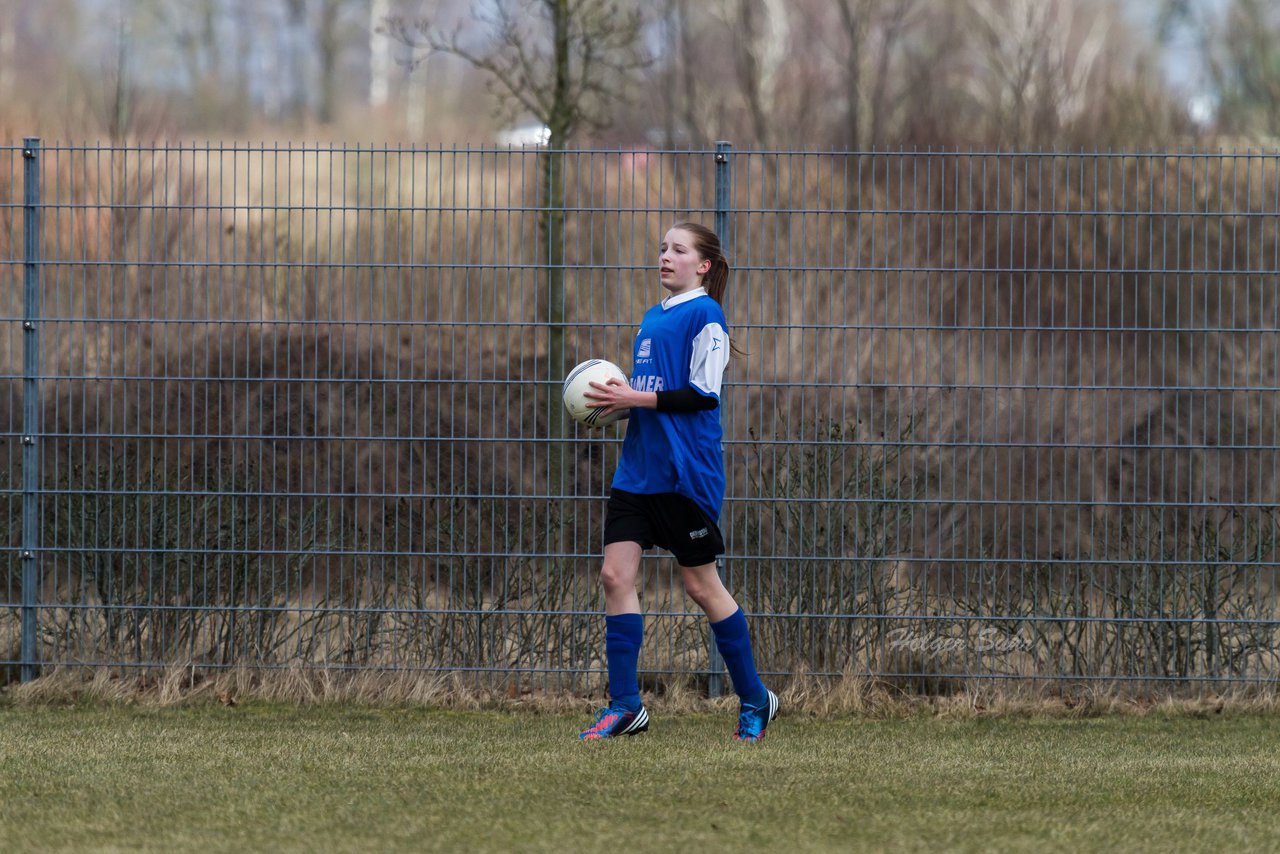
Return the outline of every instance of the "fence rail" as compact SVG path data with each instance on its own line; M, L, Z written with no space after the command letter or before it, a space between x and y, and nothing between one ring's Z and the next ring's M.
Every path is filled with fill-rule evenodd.
M725 303L733 335L747 355L731 363L724 392L726 581L750 613L763 673L869 674L917 691L943 691L968 679L1200 684L1271 682L1280 652L1276 567L1280 464L1280 156L1264 154L908 152L673 151L46 144L0 145L0 505L10 547L0 584L0 665L7 678L32 679L43 667L350 668L435 671L552 690L597 690L603 683L602 599L595 580L608 479L617 460L621 432L568 425L555 397L568 367L591 356L624 363L640 314L661 295L652 277L656 242L671 221L693 217L718 228L736 270ZM720 663L669 557L651 552L643 563L644 679L691 678L718 692Z

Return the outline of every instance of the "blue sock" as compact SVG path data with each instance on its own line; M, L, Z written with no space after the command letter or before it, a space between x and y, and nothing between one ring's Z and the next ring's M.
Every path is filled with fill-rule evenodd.
M642 707L637 677L638 657L643 638L643 616L637 612L617 615L606 615L606 650L609 678L609 693L613 705L621 706L629 710L635 710Z
M724 660L736 692L747 705L760 706L767 698L767 690L757 674L745 613L739 608L733 615L721 621L710 623L719 650Z

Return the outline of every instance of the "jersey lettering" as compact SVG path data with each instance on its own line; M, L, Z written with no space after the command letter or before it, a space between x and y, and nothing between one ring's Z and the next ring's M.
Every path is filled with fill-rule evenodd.
M657 392L665 390L665 384L663 378L659 376L648 375L650 376L639 376L631 378L631 386L634 390L642 392Z

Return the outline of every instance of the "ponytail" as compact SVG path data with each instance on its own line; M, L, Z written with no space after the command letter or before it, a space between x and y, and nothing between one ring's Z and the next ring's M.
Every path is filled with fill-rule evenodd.
M677 223L671 227L689 232L694 238L694 249L702 259L710 261L711 267L703 277L702 284L708 294L723 307L725 294L731 269L723 252L720 239L714 231L698 223L686 221ZM730 339L730 352L741 357L747 354Z
M722 253L710 258L711 268L703 278L703 285L709 295L719 303L723 304L722 299L728 283L730 268Z

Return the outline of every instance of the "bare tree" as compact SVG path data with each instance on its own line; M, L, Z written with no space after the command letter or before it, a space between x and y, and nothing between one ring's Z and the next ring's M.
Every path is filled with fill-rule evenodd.
M18 4L11 4L0 10L0 98L11 99L14 85L14 69L17 59L17 32L20 18L21 8Z
M704 145L708 138L699 110L698 52L696 42L695 17L690 8L690 0L665 0L656 19L661 37L657 40L659 54L654 61L660 67L653 77L651 89L660 105L658 112L661 118L665 146L672 149L680 145Z
M438 29L430 19L411 21L401 17L388 18L385 30L417 52L415 65L434 52L453 54L487 75L501 114L510 119L523 111L541 121L549 128L551 149L562 148L579 131L607 127L614 102L625 99L634 74L651 62L641 42L646 19L640 9L612 0L495 0L490 11L474 11L471 26L459 26L448 32Z
M368 11L369 0L318 0L314 15L314 40L319 72L319 93L316 107L318 121L327 124L336 119L339 98L340 70L342 62L348 51L363 39L365 22Z
M845 115L845 128L846 144L854 148L862 146L862 120L861 101L864 54L864 41L868 32L870 0L836 0L835 4L839 15L839 19L847 38L847 44L843 64L846 106Z
M898 32L906 32L909 19L896 31L885 26L901 6L903 17L919 0L845 0L848 26L863 29L853 46L840 21L840 0L716 0L700 3L689 0L666 0L662 7L663 38L658 41L661 57L653 84L670 137L678 136L687 143L705 144L715 136L767 147L796 143L815 145L839 142L850 144L849 122L862 126L853 138L864 138L869 90L865 80L876 79L877 41L889 37L890 44L884 48L885 66L878 71L885 91L893 91L892 80L897 69L888 60L900 56Z
M135 11L132 0L120 0L117 10L115 47L116 51L110 112L107 123L109 136L113 141L122 139L130 128L135 96L135 88L132 70L132 48Z
M783 64L789 57L792 9L781 0L717 0L710 8L719 22L733 33L731 57L737 86L737 93L745 110L749 131L756 144L770 146L776 137L776 107L779 96Z
M9 86L8 94L20 104L24 97L32 94L47 101L54 87L66 82L69 69L66 59L77 54L83 34L80 8L74 0L51 0L44 3L5 3L0 14L0 40L3 44L3 56L0 60L0 76ZM6 101L6 111L10 112L15 104ZM75 45L76 49L66 50L68 45Z
M293 120L299 120L307 113L310 99L306 90L307 66L307 0L284 0L285 24L283 35L283 47L285 55L284 69L287 74L286 83L287 87L285 100L287 113Z
M370 106L379 107L387 103L390 93L390 79L393 62L391 43L380 30L382 24L391 14L390 0L370 0L369 9L369 24L370 82L368 100Z
M185 80L188 120L240 128L246 124L251 105L251 69L259 32L264 30L261 5L251 0L136 0L135 43L138 62L144 62L154 75L156 69L174 67L173 79Z
M237 0L234 14L235 32L235 81L233 97L234 105L232 116L235 127L240 130L246 123L251 109L250 80L251 57L253 52L255 27L253 0Z
M418 52L418 62L434 51L454 55L486 74L501 111L511 118L523 110L547 126L550 140L541 156L540 185L544 201L539 215L540 245L546 253L546 316L550 326L549 368L556 377L567 373L564 350L564 148L579 131L607 126L614 103L627 97L627 85L650 61L641 40L647 19L638 8L610 0L495 0L491 11L474 13L471 24L445 33L430 20L387 19L386 31ZM568 434L567 417L553 388L544 403L551 436L562 437ZM568 468L563 446L553 443L551 471L564 482Z
M1266 0L1231 0L1219 29L1208 33L1206 38L1208 71L1218 95L1218 122L1228 132L1275 138L1280 136L1280 9Z
M702 0L664 0L654 11L654 56L643 87L637 87L642 96L624 107L634 114L620 116L620 124L641 128L647 137L660 128L663 146L670 148L692 145L706 145L723 111L723 68L730 65L718 29L723 27L721 21L709 13L709 6ZM715 76L707 74L708 69L717 69Z
M891 72L901 44L914 22L913 16L919 0L891 0L887 2L872 0L834 0L839 21L847 42L843 60L843 85L846 108L844 134L846 144L856 148L885 142L888 107L891 101L891 88L896 75Z
M690 136L689 143L704 144L709 141L701 122L697 108L698 98L697 53L692 33L688 0L678 0L677 5L679 64L681 71L678 83L683 99L684 130Z
M981 69L974 79L974 93L996 131L1004 140L1020 145L1052 140L1067 119L1079 112L1091 74L1104 48L1109 17L1094 4L1070 4L1057 0L970 0L969 7L975 28L976 65Z
M277 22L283 19L283 26L272 27L276 38L271 48L284 57L277 65L283 79L285 111L292 120L300 120L313 112L320 122L328 124L336 118L342 81L342 64L351 49L366 38L365 25L368 21L370 0L282 0L274 15Z
M139 24L154 33L162 44L167 44L176 49L177 57L188 86L198 88L210 80L216 81L221 77L223 53L219 23L223 5L222 0L179 0L179 2L160 2L139 4Z

